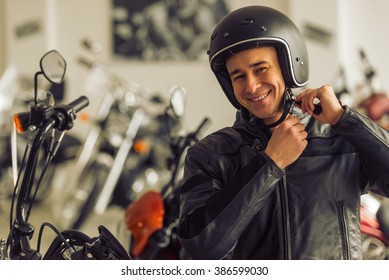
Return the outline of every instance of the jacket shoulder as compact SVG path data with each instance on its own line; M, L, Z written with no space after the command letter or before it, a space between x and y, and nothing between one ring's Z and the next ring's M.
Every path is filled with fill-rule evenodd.
M192 146L191 149L196 149L202 150L210 155L221 154L231 154L236 152L243 143L243 139L241 134L235 128L231 127L226 127L210 134Z

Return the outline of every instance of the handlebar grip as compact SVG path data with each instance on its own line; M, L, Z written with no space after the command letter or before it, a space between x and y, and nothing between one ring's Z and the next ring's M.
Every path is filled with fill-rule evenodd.
M82 96L67 105L68 106L73 109L76 113L80 111L84 108L88 106L89 104L89 100L86 96Z

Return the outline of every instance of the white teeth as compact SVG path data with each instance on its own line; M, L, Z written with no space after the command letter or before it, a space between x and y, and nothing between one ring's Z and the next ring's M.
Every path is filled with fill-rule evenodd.
M256 102L263 99L269 95L269 93L265 93L267 94L264 94L255 98L251 99L250 100L254 102Z

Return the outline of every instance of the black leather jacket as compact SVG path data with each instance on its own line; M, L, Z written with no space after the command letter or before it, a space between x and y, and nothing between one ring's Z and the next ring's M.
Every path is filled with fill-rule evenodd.
M299 159L285 169L281 169L263 152L270 136L269 132L248 119L244 111L238 111L235 124L211 134L190 148L187 153L184 177L180 198L181 204L178 232L180 241L187 252L193 259L361 259L360 222L359 210L361 194L370 191L389 197L389 133L381 127L348 107L344 107L346 112L335 126L323 125L308 116L302 119L308 133L308 145Z

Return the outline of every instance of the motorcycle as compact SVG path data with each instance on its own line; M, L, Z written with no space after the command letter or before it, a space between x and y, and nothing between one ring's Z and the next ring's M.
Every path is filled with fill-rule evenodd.
M178 239L177 232L179 208L179 200L180 186L183 175L183 168L185 155L188 148L194 143L198 141L201 134L209 123L209 119L205 118L194 132L189 133L180 136L172 137L170 146L171 154L167 162L167 167L170 172L170 178L167 184L159 191L148 191L137 200L129 204L125 212L125 223L127 228L130 233L129 251L132 258L149 260L156 259L186 259L188 258ZM177 108L174 110L177 115Z
M369 62L365 53L363 50L360 50L360 58L364 65L365 70L364 71L365 80L364 85L358 88L358 95L363 96L357 104L357 108L374 121L382 126L388 130L389 128L389 95L385 92L379 89L379 83L376 72Z
M360 210L361 224L360 228L362 241L362 250L364 259L389 259L389 199L370 192L361 196L361 205ZM359 53L362 62L364 66L364 71L365 81L363 86L358 87L357 94L363 96L357 104L357 109L385 128L389 130L389 124L388 120L389 114L389 97L386 93L379 90L378 80L374 69L368 60L365 52L361 49Z
M98 81L105 81L107 93L103 97L85 141L80 149L75 163L71 171L72 176L63 188L68 190L58 215L58 222L62 228L80 229L92 215L101 215L110 206L118 206L124 208L147 188L159 189L163 181L163 174L158 174L163 158L167 158L168 137L166 128L163 124L167 122L178 129L180 124L177 118L166 116L163 112L167 103L162 93L158 92L153 92L135 83L126 81L120 77L112 73L103 64L85 63L85 58L82 62L90 67L90 74L86 82L87 86L92 86ZM172 86L171 91L183 91L182 87Z
M28 112L16 113L14 117L15 129L21 134L28 133L28 139L22 159L15 183L10 210L10 228L7 240L1 238L0 245L0 260L25 260L58 259L130 259L129 255L113 235L103 226L99 226L99 237L91 238L81 232L70 230L60 232L51 224L46 222L42 224L39 233L37 249L33 249L30 244L35 230L34 226L28 222L31 212L35 196L31 197L31 193L38 190L46 171L56 154L66 132L72 128L77 117L77 113L89 104L89 100L84 95L66 105L42 102L37 98L38 78L42 74L50 83L59 84L63 81L67 63L57 51L53 50L46 53L40 60L41 71L37 72L34 77L34 102L30 107ZM50 227L57 235L44 256L40 251L40 243L44 227ZM38 161L43 143L50 134L50 147L46 158L42 161ZM37 173L39 163L43 165ZM17 160L14 156L13 163Z
M19 86L17 82L18 80L18 71L16 65L9 65L1 77L0 82L0 149L3 153L0 159L0 199L8 199L9 194L12 193L12 189L8 187L13 186L12 179L13 176L12 171L12 162L11 138L17 137L12 134L12 109L14 105Z
M389 200L380 197L371 193L368 193L361 196L361 209L360 213L361 217L361 221L362 249L364 259L389 260Z

